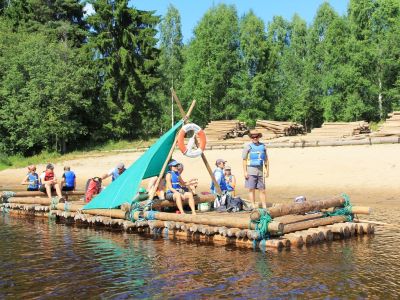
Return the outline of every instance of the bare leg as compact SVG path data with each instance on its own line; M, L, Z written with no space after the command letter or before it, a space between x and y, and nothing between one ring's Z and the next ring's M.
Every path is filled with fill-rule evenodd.
M191 209L193 215L196 215L194 199L193 194L189 192L187 192L184 194L184 198L187 199L188 199L189 205Z
M184 209L183 211L182 199L182 195L179 193L174 193L174 195L173 196L178 208L181 213L181 214L185 214Z
M45 184L46 192L47 194L49 199L51 199L51 185L48 183Z
M54 184L54 185L56 192L57 196L60 198L62 198L62 195L61 190L59 184Z
M249 189L249 199L252 205L255 206L255 189Z
M262 208L266 209L267 208L266 203L266 192L264 188L263 190L259 190L260 196L260 200L262 204Z

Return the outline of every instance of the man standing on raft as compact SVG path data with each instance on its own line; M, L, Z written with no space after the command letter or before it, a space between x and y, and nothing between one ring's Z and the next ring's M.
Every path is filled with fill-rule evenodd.
M243 151L242 155L243 163L243 168L245 179L245 187L249 189L249 198L254 209L255 206L255 190L258 189L260 194L260 199L263 208L267 208L266 205L265 178L269 176L269 163L265 145L258 140L262 137L262 134L256 130L251 130L249 134L251 141L250 143L245 145Z

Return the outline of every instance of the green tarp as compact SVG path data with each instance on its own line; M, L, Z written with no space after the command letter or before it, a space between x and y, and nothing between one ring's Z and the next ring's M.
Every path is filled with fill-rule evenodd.
M106 209L115 208L126 202L131 202L137 192L142 180L148 178L155 176L158 176L166 159L174 141L177 132L183 123L183 119L167 132L140 157L122 174L82 209Z

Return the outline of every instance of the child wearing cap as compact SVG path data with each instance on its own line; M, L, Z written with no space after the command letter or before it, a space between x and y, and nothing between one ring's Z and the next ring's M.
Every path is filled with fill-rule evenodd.
M23 185L28 185L27 190L28 191L38 191L39 189L39 177L37 173L36 172L36 167L35 165L32 165L28 166L28 173L24 179L21 183Z
M225 180L224 169L226 162L224 159L217 159L216 162L216 168L213 173L215 179L218 184L219 185L222 192L228 191L227 185ZM211 188L211 193L216 194L217 194L217 191L214 182L212 180L210 190Z
M193 215L196 215L195 208L193 193L189 191L184 191L183 188L188 184L183 181L178 170L179 163L176 161L171 161L168 166L169 166L170 170L165 176L167 191L165 197L166 199L171 201L173 200L175 201L180 213L183 214L185 213L183 209L183 200L188 200L189 205L191 209Z
M105 174L101 177L102 179L103 180L111 176L112 177L112 181L114 181L126 170L124 166L124 163L120 162L121 163L118 163L116 167L112 169L107 173Z
M235 192L236 180L235 176L231 173L231 168L230 166L226 166L224 170L225 179L227 187L227 190L232 194L230 195L235 196Z

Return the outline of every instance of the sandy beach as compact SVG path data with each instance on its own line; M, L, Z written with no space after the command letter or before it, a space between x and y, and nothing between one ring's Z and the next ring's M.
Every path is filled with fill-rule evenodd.
M352 200L357 203L377 203L384 204L397 203L400 198L400 144L392 145L353 146L333 147L297 148L276 148L267 150L270 160L270 175L267 179L268 202L284 202L291 201L295 196L304 195L309 199L323 198L339 194L344 192L350 195ZM83 189L88 178L102 175L121 161L129 167L142 153L130 152L111 154L101 154L55 164L56 175L61 177L64 165L69 165L77 174L78 189ZM224 158L232 168L232 173L237 176L238 187L238 194L247 198L244 182L240 148L231 150L211 150L204 153L213 169L216 158ZM188 158L176 151L173 157L184 164L185 168L183 175L184 179L199 178L199 191L208 191L210 183L209 176L201 158ZM24 188L19 184L27 172L25 168L9 169L0 172L0 188L5 189L19 189ZM44 171L44 165L38 165L38 172Z

